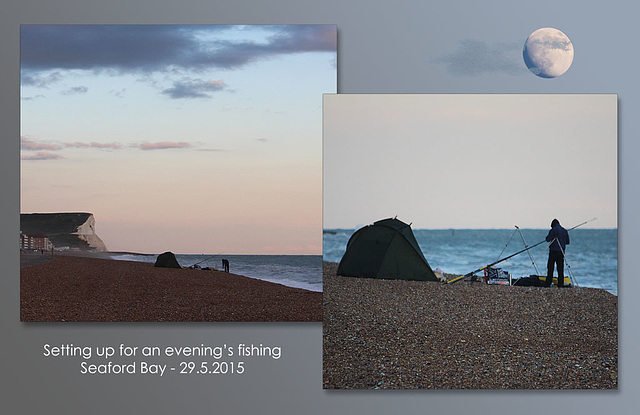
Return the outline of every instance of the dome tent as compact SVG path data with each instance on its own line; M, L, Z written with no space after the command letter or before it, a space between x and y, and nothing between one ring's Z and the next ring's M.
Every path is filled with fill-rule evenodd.
M354 233L348 241L346 251L341 260L336 274L343 276L372 278L435 281L439 281L423 254L409 225L395 218L381 220L360 229Z
M177 269L183 268L179 264L175 256L172 252L164 252L158 256L155 263L154 267L173 268L179 268Z

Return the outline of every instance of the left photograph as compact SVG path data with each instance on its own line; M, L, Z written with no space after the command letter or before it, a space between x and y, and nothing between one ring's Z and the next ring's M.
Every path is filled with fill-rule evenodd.
M20 320L24 322L75 321L322 321L322 95L337 90L337 32L336 25L22 25L20 36L21 131L20 136Z

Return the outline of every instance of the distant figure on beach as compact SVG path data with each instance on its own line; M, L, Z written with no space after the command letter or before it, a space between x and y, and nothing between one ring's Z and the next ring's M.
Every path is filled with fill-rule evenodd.
M553 278L554 264L557 269L558 277L558 287L564 287L564 254L566 251L566 245L570 244L570 241L568 231L562 227L557 219L553 219L551 223L551 229L546 238L546 242L552 242L549 247L549 254L547 266L547 277L545 283L547 287L551 286Z
M224 272L229 272L229 261L226 259L222 259L222 265Z

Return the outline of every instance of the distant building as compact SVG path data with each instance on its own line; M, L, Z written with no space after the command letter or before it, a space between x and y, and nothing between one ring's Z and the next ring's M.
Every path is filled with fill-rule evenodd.
M53 245L47 236L43 234L34 234L28 235L21 232L20 235L20 249L25 250L35 250L50 251L53 249Z
M92 213L85 212L64 212L60 213L20 213L20 231L24 234L30 236L41 235L45 235L57 251L66 248L75 251L107 251L103 241L95 234L95 219ZM23 240L21 236L21 245Z

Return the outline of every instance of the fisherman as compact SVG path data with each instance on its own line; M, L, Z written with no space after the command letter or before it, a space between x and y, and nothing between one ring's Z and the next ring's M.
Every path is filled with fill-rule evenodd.
M547 275L545 283L546 287L550 287L553 279L554 265L557 269L558 277L557 287L564 287L564 254L566 251L566 245L570 244L570 241L568 231L562 227L557 219L553 219L551 223L551 229L546 237L546 241L551 243L549 247L549 254L547 266Z
M229 271L229 261L226 259L222 259L222 264L224 271L228 273Z

